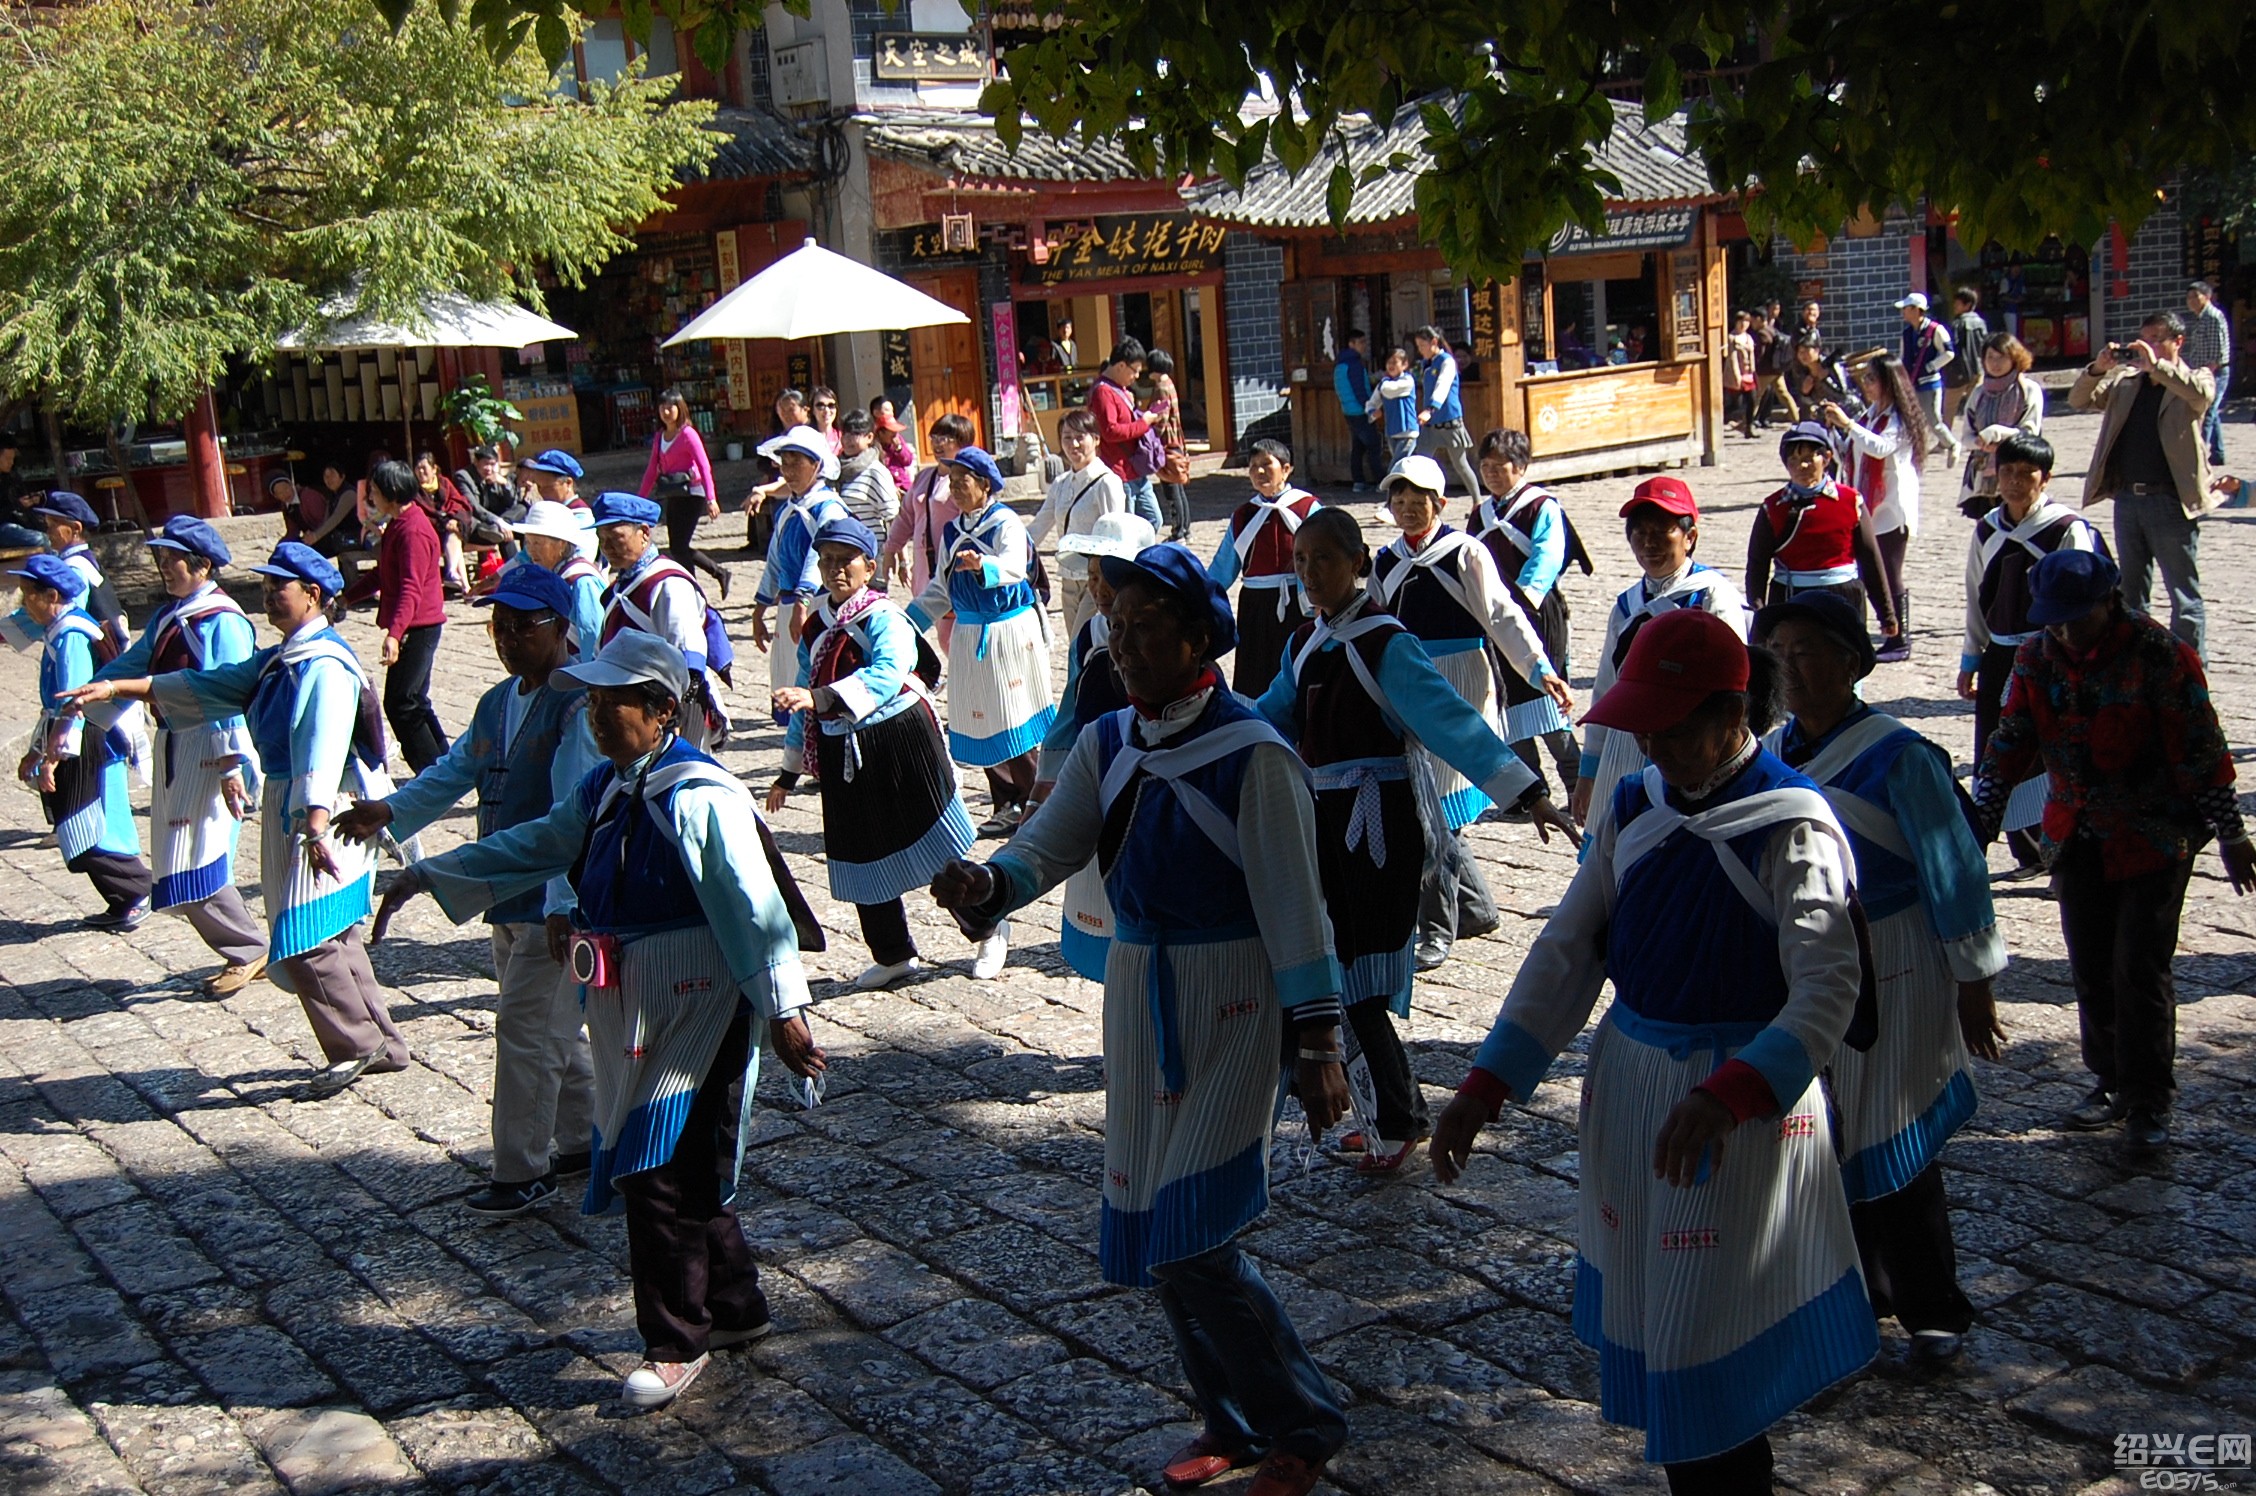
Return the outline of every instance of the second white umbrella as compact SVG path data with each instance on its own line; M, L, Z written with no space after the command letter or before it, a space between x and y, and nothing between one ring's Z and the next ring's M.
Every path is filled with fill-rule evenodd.
M970 322L968 315L887 274L826 249L808 237L800 248L739 285L669 338L665 346L706 339L800 339L845 333L893 330Z

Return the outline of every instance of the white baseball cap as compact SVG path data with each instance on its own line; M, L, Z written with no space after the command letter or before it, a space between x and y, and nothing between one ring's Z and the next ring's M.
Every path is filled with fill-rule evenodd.
M561 502L538 499L530 505L524 518L511 524L512 529L517 536L536 535L577 544L584 538L587 527L580 517L580 512Z
M782 451L797 451L819 464L822 477L827 481L835 481L841 471L835 450L828 438L811 426L799 425L760 444L757 449L759 455L775 460Z
M1390 495L1399 486L1408 485L1429 491L1439 498L1445 494L1447 480L1439 463L1431 457L1411 454L1396 461L1381 485L1382 492Z
M1925 293L1913 292L1893 304L1899 309L1914 308L1924 311L1929 308L1929 301Z
M1060 555L1110 556L1131 560L1142 551L1158 542L1157 530L1150 521L1137 514L1123 511L1104 514L1097 519L1088 533L1067 534L1059 539L1056 549Z

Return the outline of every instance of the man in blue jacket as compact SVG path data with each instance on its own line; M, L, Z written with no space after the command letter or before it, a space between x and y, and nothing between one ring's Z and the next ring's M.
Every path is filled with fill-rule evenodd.
M1372 391L1367 362L1368 336L1362 329L1349 329L1335 365L1333 384L1351 440L1350 469L1354 493L1370 492L1387 466L1379 457L1377 428L1367 409Z

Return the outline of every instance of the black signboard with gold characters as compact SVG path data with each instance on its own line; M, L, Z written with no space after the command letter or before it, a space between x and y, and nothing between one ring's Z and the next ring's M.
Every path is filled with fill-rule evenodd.
M948 248L942 226L937 222L902 228L879 231L875 236L879 264L912 269L928 266L976 265L982 257L974 234L969 248Z
M1187 214L1156 213L1102 216L1050 243L1047 260L1038 264L1030 254L1021 262L1021 284L1046 286L1120 278L1160 276L1181 277L1221 273L1226 232L1223 224L1198 221Z

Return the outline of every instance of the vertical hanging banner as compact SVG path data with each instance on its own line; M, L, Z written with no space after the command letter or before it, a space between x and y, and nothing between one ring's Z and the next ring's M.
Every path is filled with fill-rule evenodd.
M752 407L752 388L748 354L744 341L740 339L725 339L723 344L728 380L728 402L731 409L746 410ZM716 233L716 270L721 294L725 295L736 288L741 280L737 230L729 229Z

